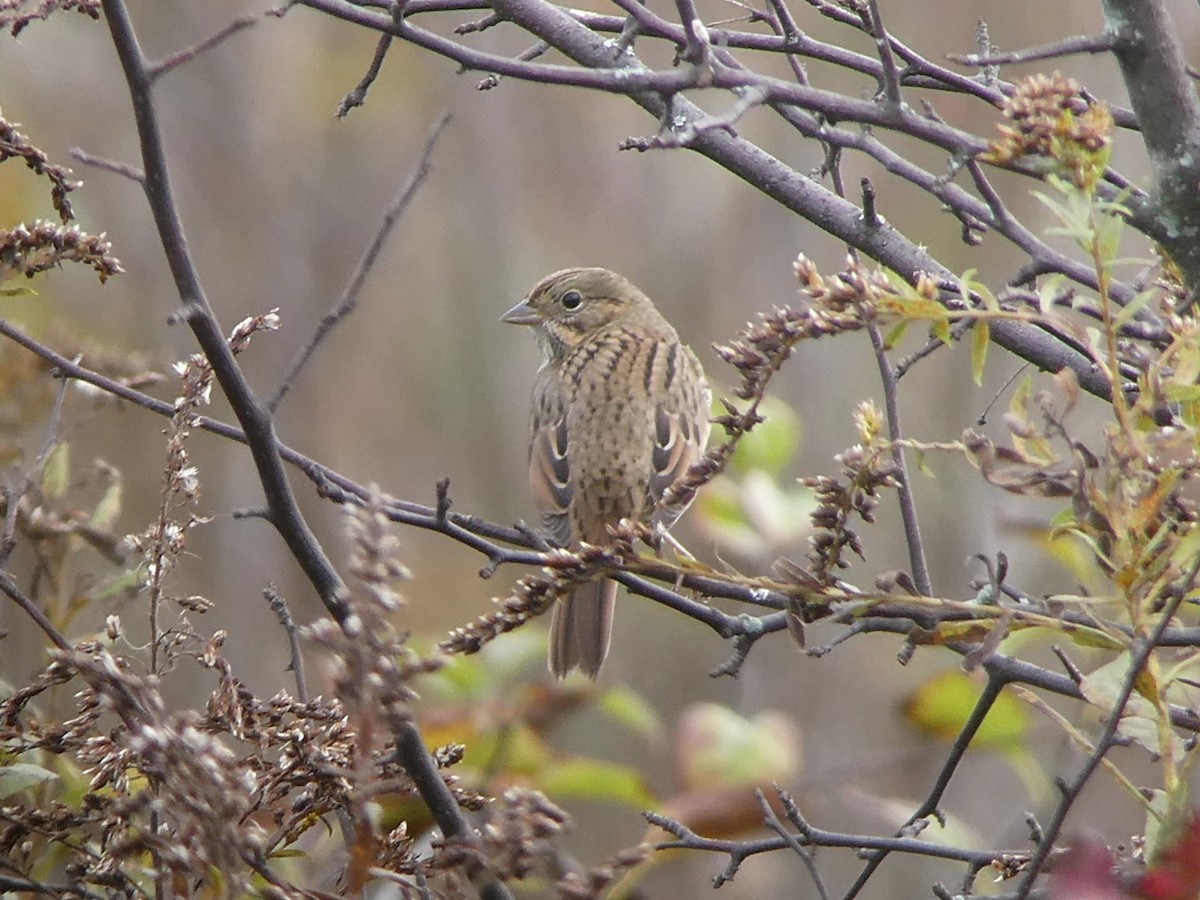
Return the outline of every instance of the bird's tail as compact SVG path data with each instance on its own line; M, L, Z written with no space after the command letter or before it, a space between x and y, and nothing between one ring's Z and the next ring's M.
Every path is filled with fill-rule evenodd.
M575 666L591 679L596 677L609 649L617 584L611 580L605 579L580 586L568 597L558 602L552 616L549 661L549 671L557 678L564 678Z

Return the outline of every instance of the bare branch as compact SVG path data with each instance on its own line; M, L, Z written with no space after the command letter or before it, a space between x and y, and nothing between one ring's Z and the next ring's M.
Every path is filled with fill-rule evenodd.
M997 700L1006 681L1003 676L989 672L988 680L970 715L960 731L944 764L931 790L919 807L896 833L904 834L908 828L925 817L939 815L939 804L954 774L987 715ZM859 876L842 900L852 900L863 888L891 850L882 848L871 856Z
M298 630L284 599L273 584L263 589L263 594L287 635L290 652L290 660L288 668L293 672L296 683L298 699L303 703L308 703L309 697L304 669L303 656L299 640Z
M371 62L359 83L341 99L334 115L340 119L345 118L351 110L360 106L365 102L367 92L378 76L387 53L390 48L393 38L391 34L382 34L379 39Z
M1186 578L1167 602L1153 631L1146 638L1137 638L1130 659L1130 668L1116 697L1103 730L1092 753L1074 779L1065 786L1062 797L1048 826L1043 827L1042 838L1032 859L1023 872L1023 879L1016 894L1017 900L1026 900L1048 857L1056 845L1063 826L1072 806L1095 771L1114 744L1124 711L1146 665L1183 602L1192 589L1200 572L1200 560L1196 560Z
M894 368L889 358L877 325L871 322L868 330L874 350L883 388L886 415L891 443L891 454L899 475L898 496L908 549L913 578L919 592L927 596L933 596L934 592L925 552L905 454L900 442L903 436L901 427L898 394L898 379Z
M252 15L245 15L234 20L218 32L192 46L163 59L147 65L147 76L152 84L164 75L204 53L218 46L234 34L257 24L258 18Z
M1178 31L1163 0L1103 0L1107 31L1119 38L1113 49L1141 129L1141 135L1152 164L1157 192L1156 215L1165 229L1160 239L1184 274L1184 280L1194 297L1200 289L1200 206L1195 201L1195 185L1200 182L1200 101L1186 72Z
M135 167L91 154L77 147L72 147L69 152L72 157L83 164L116 174L140 185L144 184L145 177L143 172Z
M1117 47L1122 39L1116 33L1104 32L1098 35L1086 36L1076 36L1022 50L1009 52L994 52L971 54L946 54L947 58L954 62L977 68L1010 64L1019 64L1080 54L1093 54L1111 51Z
M867 0L867 24L874 38L882 66L883 80L883 92L888 105L898 110L902 101L900 89L900 81L890 39L883 23L877 0Z
M336 304L319 322L314 332L291 365L278 386L266 403L267 409L274 413L300 373L322 341L341 320L356 309L360 292L376 262L395 224L401 217L430 171L433 151L440 136L449 119L449 113L443 111L431 129L416 163L400 189L386 208L379 226L351 275Z

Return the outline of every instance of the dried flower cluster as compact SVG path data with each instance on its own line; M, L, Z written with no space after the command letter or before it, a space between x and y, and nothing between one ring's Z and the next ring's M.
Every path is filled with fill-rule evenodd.
M0 164L10 158L22 158L34 172L49 179L52 184L52 203L64 224L75 217L67 194L81 186L81 182L71 179L71 169L50 163L46 154L31 143L28 137L19 131L17 123L10 123L0 115ZM0 28L7 26L5 7L14 0L0 0ZM14 35L24 26L13 23Z
M20 223L12 229L0 230L0 281L22 274L28 277L57 266L64 262L79 262L90 266L96 271L102 283L110 276L122 273L123 269L118 259L110 255L111 245L104 235L90 235L73 226L64 226L37 219L30 227Z
M1079 188L1089 188L1103 172L1109 149L1113 124L1111 113L1103 103L1088 101L1078 83L1056 72L1052 75L1036 74L1019 81L1001 111L1013 124L999 126L1000 137L993 141L983 157L984 161L998 165L1005 165L1024 157L1035 156L1054 161Z
M350 545L349 568L353 579L346 601L347 613L340 623L322 619L301 631L306 637L329 651L334 689L360 733L373 734L373 725L381 722L387 735L411 716L408 704L414 695L410 682L416 675L440 668L441 659L420 660L406 645L407 633L399 633L388 618L403 605L394 585L411 577L409 571L396 558L399 546L385 513L385 498L374 488L366 507L344 506L346 535Z
M844 555L849 551L865 559L858 535L850 526L855 516L870 525L882 489L894 488L897 484L897 467L886 445L881 418L877 409L870 403L863 403L857 411L855 419L861 442L834 457L841 467L844 480L825 476L813 476L802 479L802 483L814 491L818 505L811 518L816 531L810 538L809 558L812 566L812 574L824 585L833 585L838 571L849 566Z
M0 28L9 28L13 37L18 36L23 29L34 20L46 20L53 12L73 10L84 14L95 20L100 18L102 7L99 0L26 0L0 0Z
M737 369L741 380L734 395L750 403L743 411L722 398L726 413L712 421L724 429L728 440L709 449L665 494L662 503L669 505L686 505L700 488L723 471L741 437L763 420L757 411L770 380L802 340L818 338L862 329L869 311L861 303L870 296L864 288L869 284L852 263L851 274L828 285L823 281L810 261L801 254L794 265L795 272L811 302L803 309L783 307L761 315L758 322L750 325L733 341L726 345L714 344L713 348L719 357Z
M43 750L53 754L72 752L92 778L77 811L57 802L44 809L18 802L4 808L0 844L21 850L14 861L21 870L20 853L38 854L44 841L59 842L67 857L64 870L74 882L127 891L136 872L148 873L145 854L173 877L204 878L214 866L236 883L247 862L261 852L265 835L243 819L254 807L258 779L194 712L169 713L155 678L135 675L127 662L95 646L61 654L40 681L58 682L65 676L79 676L88 686L77 695L76 716L60 724L44 724L35 716L19 721L29 697L6 701L0 735L8 747L20 751Z
M511 594L492 599L499 609L465 626L453 630L439 646L446 653L473 654L500 635L515 629L549 610L557 599L568 594L576 587L619 567L635 555L633 549L634 531L641 535L643 527L623 520L620 526L610 530L614 543L604 546L582 544L577 550L551 549L542 555L545 575L526 576L517 582Z
M584 874L569 873L556 884L559 900L598 900L605 895L605 891L622 878L627 872L640 865L648 859L653 849L650 845L643 844L620 851L604 864L594 867Z
M243 885L271 854L292 847L315 827L324 836L323 818L353 809L357 795L412 794L414 789L392 752L383 747L366 755L340 700L318 698L302 703L281 692L267 701L258 700L234 674L219 652L222 636L218 633L196 660L219 674L205 713L168 711L154 678L133 675L130 663L94 646L61 655L33 684L9 697L0 708L0 740L11 753L67 754L85 764L91 781L78 807L13 798L0 812L0 844L15 871L28 872L50 841L60 846L64 870L75 884L138 894L159 867L171 875L206 883L217 873L226 884ZM403 876L434 871L434 864L415 853L404 822L379 841L373 864ZM88 685L76 696L76 714L61 724L27 712L30 702L46 690L77 677ZM438 762L450 765L462 756L451 747Z

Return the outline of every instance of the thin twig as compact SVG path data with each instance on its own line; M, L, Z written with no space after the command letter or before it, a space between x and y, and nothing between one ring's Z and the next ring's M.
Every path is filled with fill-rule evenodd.
M152 84L165 74L190 61L199 55L218 46L231 36L258 23L258 18L253 15L244 15L234 20L218 32L192 46L163 59L146 64L146 75Z
M288 369L275 391L266 402L267 409L274 413L300 373L320 344L338 323L357 308L360 293L394 226L401 217L430 171L432 154L441 133L449 120L449 112L442 111L427 137L417 161L400 189L386 208L379 226L352 273L336 304L320 321L306 344Z
M1135 645L1140 644L1131 654L1129 670L1109 714L1105 727L1095 745L1095 749L1074 779L1064 788L1062 797L1048 826L1043 827L1043 836L1032 859L1023 872L1023 877L1016 894L1017 900L1026 900L1050 853L1055 847L1068 814L1092 775L1113 745L1126 707L1144 668L1174 616L1193 587L1200 572L1200 559L1196 559L1182 586L1178 584L1177 589L1162 611L1160 620L1150 635L1144 639L1135 639Z
M805 843L816 846L861 850L883 850L925 857L944 859L985 866L1000 858L1023 855L1005 851L975 850L907 837L888 837L835 832L809 826L802 834ZM701 850L729 854L738 862L756 854L790 848L790 841L781 837L775 837L744 841L705 838L697 834L678 821L655 813L643 813L645 819L676 837L675 841L663 841L655 844L655 850L679 849Z
M141 170L133 166L90 154L78 147L72 147L69 151L69 155L80 163L119 175L140 185L144 184L145 176Z
M828 891L820 874L816 867L813 855L781 822L761 789L755 788L754 792L764 816L764 824L786 841L788 846L799 856L810 874L821 900L829 900ZM794 801L776 784L775 789L785 807L790 806L789 812L796 809Z
M274 585L270 584L263 590L263 594L285 631L289 642L290 660L288 668L294 673L297 689L297 697L301 703L307 703L309 698L304 669L303 656L297 628L285 600Z
M38 606L19 589L6 572L0 570L0 591L7 595L47 636L60 650L70 651L73 647L49 620Z
M898 381L877 325L872 321L867 328L873 346L882 383L892 456L898 471L898 499L908 548L913 579L921 594L933 597L933 588L926 557L904 450L899 442L903 435L901 428L898 397Z
M1046 44L1017 51L965 54L947 53L946 58L953 62L977 68L1001 65L1017 64L1064 57L1079 54L1093 54L1111 51L1121 42L1120 36L1106 31L1096 35L1084 35L1070 37Z
M883 23L877 0L868 0L869 26L874 38L882 67L884 94L888 105L898 111L902 102L900 87L900 80L889 36Z
M967 750L989 712L999 697L1006 680L990 671L988 679L970 715L960 731L943 766L929 793L918 808L898 831L902 834L921 819L931 815L939 815L939 807L942 797ZM844 896L843 900L852 900L859 893L891 850L881 849L872 855L854 883Z
M384 33L379 39L371 62L366 72L356 86L341 99L334 115L339 119L345 118L351 110L363 105L368 91L378 76L385 58L393 40L393 35Z

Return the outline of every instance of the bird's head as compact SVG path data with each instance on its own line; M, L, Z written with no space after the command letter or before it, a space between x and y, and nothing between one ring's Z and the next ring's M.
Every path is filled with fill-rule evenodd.
M562 355L599 330L646 310L653 312L653 304L641 291L623 276L603 268L572 268L551 274L534 286L524 300L506 312L501 318L502 322L535 327L552 358Z

